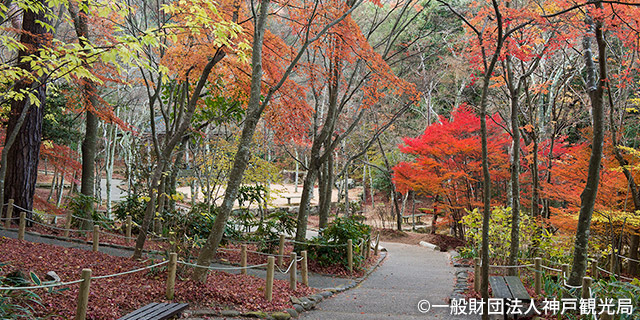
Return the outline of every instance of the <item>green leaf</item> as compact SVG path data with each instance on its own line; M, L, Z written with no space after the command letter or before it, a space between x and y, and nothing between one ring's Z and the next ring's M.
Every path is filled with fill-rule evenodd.
M37 275L33 272L30 272L30 277L33 282L34 283L38 286L41 285L41 281Z

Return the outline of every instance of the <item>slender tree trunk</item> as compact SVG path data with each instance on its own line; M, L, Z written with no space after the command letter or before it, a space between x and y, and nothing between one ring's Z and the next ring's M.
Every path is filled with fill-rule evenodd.
M260 3L260 13L256 20L254 28L254 39L252 49L252 70L250 96L247 114L238 147L230 174L230 178L227 184L223 201L215 220L213 227L207 239L206 243L201 250L197 260L197 264L204 267L199 267L195 269L192 276L195 280L203 282L206 280L207 270L205 267L209 265L223 236L226 223L231 212L245 171L251 154L251 144L255 130L262 114L265 105L260 102L261 97L262 69L262 53L268 9L270 2L269 0L265 0Z
M596 84L596 68L592 56L590 35L585 35L583 42L587 76L587 89L591 102L593 126L592 150L590 158L586 185L581 195L581 204L576 235L571 273L569 279L569 285L579 286L586 271L588 244L590 233L590 226L599 184L600 165L602 157L604 134L604 117L603 98L604 88L607 80L605 43L603 34L601 21L594 22L589 18L587 25L591 27L595 26L595 35L598 51L598 61L600 78ZM595 8L602 9L601 1L595 1Z
M509 253L509 265L514 266L518 263L518 254L520 251L520 123L518 120L518 97L517 92L513 92L511 96L511 132L513 139L513 156L511 160L511 193L513 198L511 200L511 247ZM515 276L517 271L514 267L508 270L510 275Z
M537 218L540 214L539 201L539 174L538 165L539 161L538 157L539 151L538 134L534 132L533 137L532 164L531 168L532 180L532 199L531 203L532 209L532 216Z
M164 171L165 171L176 146L183 140L185 133L190 126L197 103L200 99L200 95L214 66L223 59L226 55L222 47L217 49L213 56L207 63L202 71L198 80L186 104L186 109L181 121L171 136L166 138L166 142L161 151L157 156L156 166L153 172L149 188L149 195L150 199L147 205L143 219L140 232L136 240L136 244L132 258L137 259L141 259L146 236L152 221L155 212L158 184ZM153 109L154 104L150 101L150 109Z
M50 202L55 190L56 190L58 179L58 171L59 171L57 167L54 167L53 177L52 179L50 188L49 193L47 197L47 202Z
M511 132L513 141L512 145L513 153L511 164L511 191L512 199L511 198L512 211L511 241L510 252L508 263L510 265L517 265L519 249L520 221L520 186L519 181L520 159L520 140L519 107L519 85L516 89L511 68L511 57L507 57L507 64L508 72L510 80L508 84L511 97ZM515 276L517 271L515 268L510 268L509 274Z
M93 198L95 194L95 159L97 150L98 128L98 118L95 113L98 106L97 90L93 82L86 78L81 79L84 104L86 110L85 114L86 118L85 135L82 145L82 166L81 193L87 197ZM87 18L89 13L89 4L86 0L81 3L85 10L81 12L70 6L69 11L73 18L75 30L81 46L90 46ZM93 210L93 203L88 201L84 203L83 211L86 217L90 217ZM92 70L86 61L82 64L90 71Z

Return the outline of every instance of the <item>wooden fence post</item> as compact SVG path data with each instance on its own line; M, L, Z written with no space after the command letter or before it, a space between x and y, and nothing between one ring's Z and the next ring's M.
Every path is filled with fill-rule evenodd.
M375 247L374 251L374 255L378 256L379 246L379 241L380 243L379 239L380 233L378 230L377 234Z
M475 291L479 293L480 292L481 284L481 259L479 258L474 258L474 287Z
M590 277L583 277L582 281L581 298L586 300L591 298L591 292L590 288L592 283L592 278ZM583 319L586 320L593 319L592 315L587 314L583 316Z
M365 246L365 250L364 254L365 260L368 260L370 255L371 241L371 236L370 234L366 242Z
M278 264L282 269L283 265L284 248L285 240L285 236L284 234L280 234L279 243L278 255L277 262Z
M265 291L265 299L270 302L272 301L273 284L274 276L274 268L275 260L273 256L269 256L267 259L267 273Z
M91 269L82 269L82 282L80 283L80 287L78 295L77 306L75 320L86 320L86 314L88 305L89 291L91 279L91 273L92 273Z
M562 264L561 268L562 272L562 274L559 278L564 281L568 280L569 276L569 265L567 264Z
M616 272L615 267L616 262L616 258L615 254L609 254L610 258L609 260L610 264L609 267L609 271L613 274L617 273Z
M93 228L93 232L92 234L93 238L93 242L92 251L94 252L98 252L99 246L99 227L98 225L94 225Z
M131 238L132 224L132 218L131 216L127 216L126 221L126 234L125 234L127 238ZM127 239L127 241L130 241L132 239Z
M591 276L594 280L598 280L599 278L599 273L597 267L597 259L593 259L590 261L591 267ZM604 315L606 312L602 314Z
M348 264L348 268L350 273L353 272L353 244L352 239L348 239L347 242L347 246Z
M307 255L307 251L305 251L307 250L301 251L302 260L301 263L301 269L302 283L306 286L308 286L309 285L308 280L308 268Z
M175 283L177 264L177 253L170 253L169 257L168 270L168 274L166 284L167 285L166 290L166 298L173 301L175 292Z
M65 221L65 226L64 237L67 238L68 238L70 234L69 229L71 229L72 216L72 212L69 210L68 209L66 214Z
M541 294L542 284L542 269L541 264L542 260L539 256L534 259L534 267L535 271L534 280L534 286L535 292L537 295Z
M14 199L9 199L6 212L5 229L9 229L11 225L12 218L14 205Z
M297 254L293 251L290 256L291 258L291 266L289 271L290 279L290 286L289 286L291 290L295 291L297 287Z
M589 291L592 282L592 278L590 277L583 277L582 284L582 288L581 297L584 299L589 299L590 297L590 289Z
M241 270L241 274L247 274L247 268L246 270L247 264L247 246L246 244L242 244L241 247L241 265L242 269Z
M25 231L26 223L26 214L23 210L22 212L20 212L19 228L18 233L18 240L24 240Z

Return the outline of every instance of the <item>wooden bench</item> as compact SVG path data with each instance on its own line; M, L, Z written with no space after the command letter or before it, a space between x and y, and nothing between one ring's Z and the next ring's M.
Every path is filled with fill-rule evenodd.
M427 215L423 213L420 214L410 215L406 216L402 216L404 223L409 223L411 218L415 216L416 220L416 223L421 223L421 217Z
M508 314L507 313L509 300L519 299L523 304L531 302L531 298L518 276L489 276L489 281L493 294L493 298L505 299L504 312L504 319L507 319ZM520 310L524 313L528 309L524 307ZM514 318L517 319L517 314L514 314Z
M294 199L301 199L301 196L286 196L288 205L291 205L291 201L292 197Z
M145 306L134 311L130 313L119 319L120 320L163 320L172 318L180 315L182 311L188 307L188 303L150 303Z

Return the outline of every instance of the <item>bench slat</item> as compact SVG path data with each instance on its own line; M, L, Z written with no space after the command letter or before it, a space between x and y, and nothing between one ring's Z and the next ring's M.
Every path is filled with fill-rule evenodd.
M120 320L164 320L174 316L188 307L188 303L151 303L130 313L119 319Z
M119 320L127 320L134 319L141 314L142 314L155 307L159 303L150 303L118 319Z
M492 289L493 295L496 298L509 299L513 298L512 297L511 293L503 277L499 276L491 276L493 277L489 277L489 282Z
M163 320L168 319L177 314L188 307L188 304L167 304L164 308L156 310L154 312L144 316L138 320Z
M509 287L510 291L513 296L513 298L518 299L525 301L531 300L531 298L526 289L519 278L520 277L514 276L505 276L504 278Z

